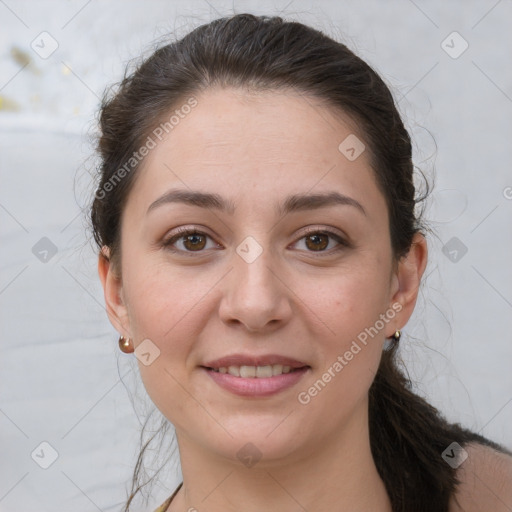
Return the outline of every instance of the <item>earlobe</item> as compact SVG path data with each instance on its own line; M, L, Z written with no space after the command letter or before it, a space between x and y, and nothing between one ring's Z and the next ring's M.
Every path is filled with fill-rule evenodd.
M103 287L106 310L110 321L116 330L121 333L130 333L130 329L127 311L125 304L122 297L122 279L115 273L110 260L110 251L107 246L103 246L98 258L98 273Z

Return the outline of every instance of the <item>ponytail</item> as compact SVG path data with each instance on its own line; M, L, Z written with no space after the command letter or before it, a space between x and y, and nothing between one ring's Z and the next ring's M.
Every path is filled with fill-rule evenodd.
M436 409L411 390L411 381L407 379L398 367L396 361L396 353L399 343L394 343L389 350L384 350L376 376L369 391L369 426L371 450L378 471L386 487L394 512L449 512L449 500L461 482L457 477L456 470L442 458L442 454L451 443L456 442L462 447L471 441L484 444L504 453L512 454L501 446L456 424L449 424Z

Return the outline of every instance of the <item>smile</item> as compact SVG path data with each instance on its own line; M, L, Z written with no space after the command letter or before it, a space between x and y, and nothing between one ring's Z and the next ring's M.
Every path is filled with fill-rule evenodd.
M297 370L297 368L292 369L289 365L274 364L276 365L254 366L248 366L244 365L240 366L236 366L232 365L227 367L211 368L214 371L224 374L229 374L236 377L249 378L267 378L278 375L286 374Z
M220 387L236 395L248 397L267 397L278 393L290 388L298 383L306 373L310 370L309 366L293 369L288 366L276 365L270 366L243 366L239 367L233 366L225 367L221 367L217 369L202 367L203 371Z

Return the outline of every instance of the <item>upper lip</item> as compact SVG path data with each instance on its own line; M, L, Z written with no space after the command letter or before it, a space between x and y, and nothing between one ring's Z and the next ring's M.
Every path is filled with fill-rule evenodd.
M292 368L299 368L307 366L307 364L293 358L275 354L268 354L256 356L240 354L233 354L204 363L202 366L209 368L217 369L222 367L237 366L259 366L276 365L280 364L284 366L289 366Z

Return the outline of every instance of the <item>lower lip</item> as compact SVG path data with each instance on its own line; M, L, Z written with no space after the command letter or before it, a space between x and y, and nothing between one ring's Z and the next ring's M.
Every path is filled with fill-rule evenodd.
M296 384L309 369L309 367L304 367L289 373L266 378L244 378L218 372L202 367L205 372L221 387L235 394L242 396L270 396L291 387Z

